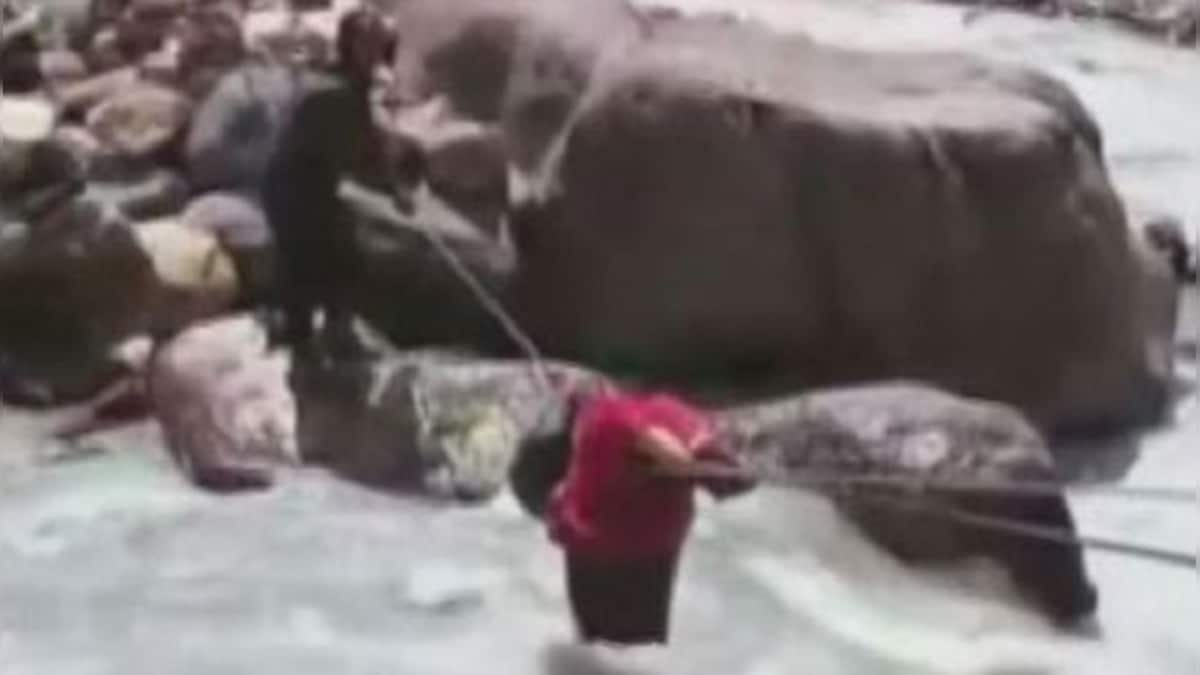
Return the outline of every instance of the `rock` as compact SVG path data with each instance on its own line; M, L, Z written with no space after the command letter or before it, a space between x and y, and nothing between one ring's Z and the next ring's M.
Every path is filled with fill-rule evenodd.
M256 195L266 162L287 115L306 87L313 86L313 78L281 67L265 66L246 66L226 74L197 109L186 140L185 157L189 181L196 191L231 190Z
M246 56L238 14L221 7L209 7L189 12L179 32L179 51L178 55L179 75L185 89L194 99L199 100L206 96L224 75L235 68Z
M121 7L120 13L114 25L118 49L125 58L132 60L138 59L161 48L174 27L187 10L188 0L130 0Z
M80 157L55 133L48 137L34 142L18 142L6 141L0 144L0 206L8 209L12 218L33 222L83 192L86 173L85 158Z
M508 175L506 143L502 133L498 128L462 118L447 110L444 97L436 97L426 104L403 112L395 122L395 132L409 138L420 153L422 172L432 191L488 235L497 237L508 206Z
M1005 482L1057 480L1058 474L1043 439L1018 412L1007 406L952 396L924 385L896 382L828 390L725 411L720 421L732 447L737 448L750 466L784 479L793 471L800 480L811 474L884 475L912 479L987 480ZM1088 616L1096 610L1097 594L1086 574L1080 549L995 532L934 515L942 508L953 508L1076 533L1068 505L1062 494L1036 497L960 492L931 488L912 493L901 487L864 487L841 489L832 486L827 491L836 505L873 541L904 560L914 562L957 560L980 555L995 559L1008 571L1016 585L1049 616L1064 623Z
M136 224L134 232L139 244L152 263L156 281L155 296L149 309L153 318L150 328L155 334L170 334L200 320L212 317L232 308L239 292L237 275L232 258L223 248L213 234L188 226L176 219L163 219Z
M150 359L147 381L153 415L162 427L167 446L189 479L199 486L221 491L266 487L273 482L276 468L298 463L295 402L287 386L288 359L285 353L268 349L265 330L249 316L237 316L195 325L163 344Z
M103 73L127 67L129 59L122 53L119 43L117 32L113 27L108 26L95 32L91 37L84 54L85 60L90 70L94 73Z
M326 32L317 27L309 14L294 14L284 9L249 12L243 25L243 39L250 53L276 63L298 66L323 66L332 63L334 58L334 37L336 32Z
M114 375L116 367L108 352L112 344L145 328L154 287L153 269L127 221L116 212L80 195L61 202L35 222L7 221L0 257L0 353L7 355L8 372L44 391L45 403L62 403L91 395Z
M80 125L65 124L57 127L53 132L53 136L62 147L68 151L85 173L91 176L91 170L96 160L102 153L103 149L100 143L85 127Z
M2 96L0 100L0 139L3 139L5 145L12 143L28 144L47 138L51 132L58 116L58 112L53 104L43 98L35 96Z
M36 30L41 22L42 11L40 7L33 6L11 15L6 7L0 7L3 13L0 17L0 89L9 94L28 94L37 91L41 84L41 74L38 66L40 46Z
M185 226L212 234L233 259L237 272L244 299L251 302L267 298L274 281L274 253L271 233L262 210L257 203L233 193L212 192L193 199L180 218Z
M189 193L188 185L179 174L168 169L151 168L143 169L125 167L119 164L92 173L97 178L88 185L88 193L91 198L119 211L132 220L143 220L157 218L176 213L186 205Z
M139 67L141 77L148 84L165 87L175 87L181 85L179 54L173 42L156 51L143 56L140 60Z
M1144 357L1147 328L1138 315L1133 261L1122 206L1106 176L1098 128L1067 87L1038 73L957 55L853 52L770 34L766 29L716 23L697 31L668 29L603 61L545 178L558 194L543 205L542 227L513 227L523 264L511 298L543 347L563 358L688 380L708 374L723 378L758 371L812 385L897 376L920 378L969 395L1012 403L1055 432L1142 421L1155 417L1154 377Z
M641 20L629 5L619 0L519 0L512 2L473 0L447 3L436 0L414 0L397 5L395 15L399 37L396 64L396 87L407 101L420 101L437 92L448 97L455 112L478 121L500 123L506 135L509 156L523 169L531 169L540 161L584 91L593 68L606 53L619 51L642 34Z
M109 98L134 87L139 84L139 75L135 67L121 66L86 79L62 86L55 93L55 98L65 114L81 117L85 117L92 107Z
M1132 242L1139 266L1136 281L1139 300L1137 308L1141 314L1140 319L1149 329L1145 346L1145 358L1160 385L1153 394L1161 398L1159 422L1167 420L1172 386L1175 382L1176 338L1178 331L1184 279L1179 278L1179 251L1166 248L1167 244L1156 237L1161 233L1155 220L1143 226L1135 235ZM1172 243L1183 243L1181 239L1175 239Z
M362 254L363 268L354 300L356 309L398 346L459 345L491 353L514 353L514 346L495 319L479 301L456 271L430 241L425 232L437 233L440 238L489 294L504 301L517 268L517 260L512 249L484 236L428 190L416 191L414 213L388 225L365 216L360 216L357 236Z
M146 159L160 155L172 141L177 139L188 124L193 107L186 97L167 88L146 84L126 88L107 97L87 114L86 122L89 129L100 142L115 151L119 156L135 160Z
M380 359L333 367L307 361L297 362L293 378L299 414L300 451L305 460L326 466L352 480L387 490L428 493L468 501L491 498L506 484L509 471L525 438L558 419L557 400L538 387L533 371L525 363L481 360L443 352L419 351L385 356ZM549 363L546 370L564 383L588 381L596 376L565 364Z
M88 75L88 69L82 58L78 53L69 50L43 51L39 56L39 67L43 81L51 88L55 88L85 79Z

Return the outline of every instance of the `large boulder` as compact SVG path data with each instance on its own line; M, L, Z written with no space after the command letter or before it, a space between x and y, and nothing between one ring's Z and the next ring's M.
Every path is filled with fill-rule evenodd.
M791 474L801 481L811 476L883 476L912 481L914 487L924 480L1021 482L1026 481L1057 481L1059 476L1042 436L1016 411L1008 406L957 397L920 384L895 382L822 391L724 411L721 422L729 443L750 467L785 481ZM1069 621L1090 615L1096 608L1098 595L1088 579L1079 548L992 530L946 516L948 511L967 512L1075 534L1075 525L1063 493L1037 496L898 486L840 486L830 483L809 488L823 491L872 541L908 562L941 562L982 555L1001 563L1016 585L1044 612L1058 621Z
M287 385L289 358L285 352L269 349L265 330L250 316L237 316L194 325L155 350L149 358L146 382L152 413L161 426L168 449L189 479L201 487L223 491L267 487L273 482L276 468L298 464L295 402Z
M668 377L769 371L808 385L900 376L928 380L969 395L1013 403L1053 430L1145 420L1163 398L1144 356L1146 328L1137 307L1136 268L1121 204L1107 179L1097 127L1067 87L1039 73L953 54L869 53L836 49L756 28L714 21L697 31L684 22L666 23L638 45L610 54L598 68L545 181L558 189L542 207L544 224L515 232L523 260L513 300L543 346L559 356L605 366L660 369Z

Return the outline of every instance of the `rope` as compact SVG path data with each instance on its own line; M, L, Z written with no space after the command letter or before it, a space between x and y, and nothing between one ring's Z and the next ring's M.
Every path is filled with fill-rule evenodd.
M1089 549L1140 558L1173 566L1188 568L1200 572L1200 556L1146 545L1128 543L1100 537L1074 534L1063 528L1035 524L1017 519L987 515L944 504L935 505L916 499L908 499L875 495L860 495L854 495L862 501L872 501L892 507L921 512L932 516L946 519L978 529L990 530L1082 549Z
M1073 547L1126 555L1170 565L1190 568L1200 572L1200 557L1176 551L1086 535L1078 535L1062 528L1034 524L1017 519L983 514L944 503L931 503L918 491L930 488L949 491L995 493L1016 497L1060 496L1063 491L1092 491L1110 496L1155 499L1200 504L1200 494L1183 488L1126 487L1096 484L1070 484L1045 481L1013 483L941 479L916 479L900 476L845 476L834 474L807 473L780 477L767 473L701 463L693 469L673 472L670 476L691 480L726 479L751 480L793 488L824 489L838 488L842 497L921 512L979 529L996 531ZM855 487L897 487L912 490L905 496L894 496L851 491Z
M480 305L495 319L508 336L525 354L538 385L560 403L563 394L555 388L547 372L542 354L531 337L524 331L498 300L467 267L441 235L421 219L415 219L417 229L426 237L437 252L447 263L454 274L464 283ZM377 217L395 224L410 222L401 218L387 198L351 180L343 180L339 186L339 197L351 202Z
M1200 490L1178 487L1152 486L1123 486L1100 483L1074 483L1030 480L1012 481L973 480L954 477L919 477L881 474L851 475L819 471L791 472L783 477L767 472L700 462L690 469L673 475L695 480L722 479L746 480L789 487L817 489L845 489L857 487L884 487L899 488L914 493L932 490L951 492L991 494L1030 498L1060 495L1065 492L1092 494L1111 497L1160 501L1193 505L1200 504Z

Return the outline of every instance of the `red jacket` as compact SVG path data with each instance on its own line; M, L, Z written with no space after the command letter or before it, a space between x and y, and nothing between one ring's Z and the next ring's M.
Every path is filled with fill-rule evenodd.
M711 432L712 425L703 413L668 395L601 394L583 403L573 427L571 464L551 500L548 519L552 539L575 554L623 560L670 555L682 546L694 515L692 485L687 481L654 475L634 446L637 432L656 426L666 429L692 448L696 439Z

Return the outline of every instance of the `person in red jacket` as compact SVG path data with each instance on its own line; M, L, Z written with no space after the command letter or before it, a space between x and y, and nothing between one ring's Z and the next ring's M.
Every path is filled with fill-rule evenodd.
M565 550L567 593L582 641L622 644L667 643L670 611L677 564L694 516L692 471L698 460L731 461L728 453L718 447L714 426L706 413L670 395L625 393L607 389L577 401L571 424L571 454L565 475L553 491L546 514L552 539ZM720 497L750 488L746 482L725 480L701 484Z

